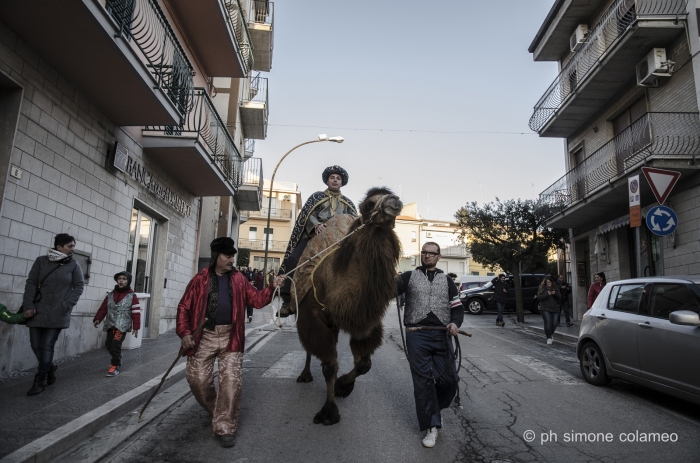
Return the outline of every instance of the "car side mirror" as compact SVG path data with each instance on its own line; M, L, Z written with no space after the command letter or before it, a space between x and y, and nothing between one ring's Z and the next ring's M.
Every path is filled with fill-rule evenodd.
M700 316L696 313L692 311L686 310L681 310L673 312L669 315L669 319L672 324L691 326L700 326Z

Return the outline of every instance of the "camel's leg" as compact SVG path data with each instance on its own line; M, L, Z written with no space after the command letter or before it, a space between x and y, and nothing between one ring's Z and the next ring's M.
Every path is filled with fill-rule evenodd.
M296 381L299 382L308 383L313 381L313 377L310 368L311 355L307 351L306 356L305 366L302 372L298 377Z
M335 357L329 361L322 362L322 369L324 377L326 381L327 391L327 396L326 401L323 407L315 416L313 422L316 424L322 423L325 425L332 425L338 423L340 419L339 411L335 400L334 391L334 387L338 370L338 365L337 358Z
M383 337L383 326L379 325L373 329L367 337L362 339L350 338L350 345L354 360L354 368L348 373L337 379L335 383L335 396L344 398L350 395L354 388L355 381L358 376L366 374L372 367L371 356L382 343Z

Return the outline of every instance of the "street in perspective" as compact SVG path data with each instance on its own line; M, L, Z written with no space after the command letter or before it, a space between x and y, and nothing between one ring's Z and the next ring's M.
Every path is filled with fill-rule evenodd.
M4 0L0 10L0 463L96 462L170 463L213 462L700 462L700 134L700 0L555 0L419 3L413 0L339 2L267 0Z

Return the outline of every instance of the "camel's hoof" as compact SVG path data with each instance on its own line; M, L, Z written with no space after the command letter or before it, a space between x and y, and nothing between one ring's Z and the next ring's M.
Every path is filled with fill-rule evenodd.
M313 421L316 425L322 423L326 426L336 424L340 421L340 417L338 408L335 403L326 403L321 410L315 416Z
M308 383L313 381L313 377L311 373L307 373L303 372L298 376L299 377L295 380L300 383Z
M345 398L351 394L354 388L355 382L354 380L350 380L347 375L343 375L336 380L334 387L334 395L337 397Z

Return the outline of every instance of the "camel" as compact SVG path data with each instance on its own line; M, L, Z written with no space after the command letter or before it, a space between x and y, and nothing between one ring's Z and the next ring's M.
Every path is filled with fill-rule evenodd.
M396 297L396 268L401 252L400 243L393 229L396 217L402 209L401 200L386 187L376 187L369 190L359 208L360 217L354 219L347 215L334 217L328 221L326 232L312 240L299 261L302 262L327 246L322 239L329 241L334 236L342 236L357 230L339 245L314 261L302 272L295 272L294 282L307 288L306 295L299 295L298 318L297 326L299 339L307 354L305 366L296 382L311 382L310 360L312 355L320 360L326 384L326 402L312 421L317 424L332 425L339 422L340 416L335 397L348 397L353 390L356 378L369 372L371 365L371 356L383 341L383 321L389 302ZM350 335L350 345L354 360L354 369L338 378L337 342L340 329ZM320 240L313 246L314 240ZM335 235L328 231L335 230Z

